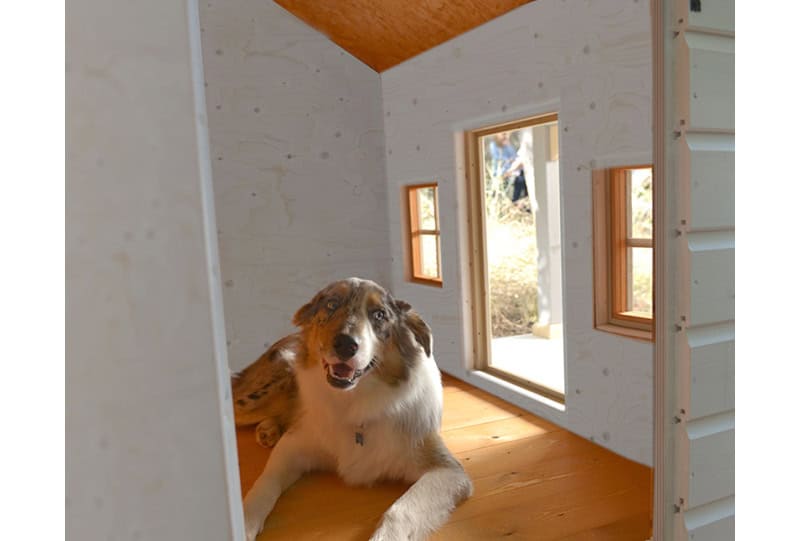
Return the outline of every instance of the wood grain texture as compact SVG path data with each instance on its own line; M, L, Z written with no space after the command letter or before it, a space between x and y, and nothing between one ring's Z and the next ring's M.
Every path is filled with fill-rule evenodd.
M650 534L650 468L629 461L569 432L448 376L444 376L445 419L442 433L448 446L460 460L476 485L474 496L456 509L448 523L432 537L436 540L523 539L619 540L644 541ZM383 513L408 487L400 483L384 483L371 488L348 487L332 474L314 474L301 479L282 496L266 523L261 539L315 539L364 540L368 538ZM251 486L266 462L270 452L256 445L253 429L244 428L237 431L243 494Z
M240 370L258 358L270 344L294 330L290 316L326 284L341 277L358 276L389 285L391 258L385 212L386 203L379 75L272 2L253 2L249 0L208 0L200 3L208 116L229 362L232 370Z
M412 2L401 0L338 0L334 2L321 2L317 0L275 0L275 2L352 54L376 71L381 72L533 0L419 0Z

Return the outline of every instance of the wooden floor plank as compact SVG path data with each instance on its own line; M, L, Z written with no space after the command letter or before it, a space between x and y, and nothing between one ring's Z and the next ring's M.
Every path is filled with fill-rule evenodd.
M514 475L517 482L526 482L530 479L536 480L572 474L601 465L608 465L622 469L628 474L630 482L647 482L649 468L633 463L606 450L597 450L594 445L584 440L575 442L575 436L568 432L562 430L500 444L495 446L455 453L477 485L480 480L497 475ZM488 491L488 487L481 488Z
M442 431L465 427L512 417L520 417L526 414L525 411L505 403L494 397L477 399L473 394L466 391L457 391L444 395L444 409L442 423Z
M518 417L510 417L493 421L450 429L442 432L450 450L456 454L485 447L497 445L508 442L561 430L559 427L532 415L528 414Z
M531 495L512 504L498 507L465 520L456 516L430 539L437 541L506 539L511 538L543 541L565 539L581 534L586 535L599 520L620 520L642 513L639 494L634 489L625 489L576 505L572 502L551 503L554 495ZM630 522L628 526L642 527L639 531L627 531L617 532L622 539L644 541L650 535L646 524ZM585 482L595 482L603 480L587 478Z
M586 530L560 538L564 541L642 541L641 532L649 532L651 527L651 515L648 508L646 511L601 525L594 526Z
M450 520L433 538L438 541L501 539L593 541L644 541L650 534L650 491L651 469L627 460L561 428L449 376L443 375L445 407L442 434L449 448L458 457L473 480L475 495L455 510ZM266 522L261 540L323 540L362 541L368 539L383 513L409 487L401 483L383 483L371 488L347 486L333 474L312 474L301 479L281 497ZM270 453L256 443L253 428L237 429L242 490L246 492L260 473Z

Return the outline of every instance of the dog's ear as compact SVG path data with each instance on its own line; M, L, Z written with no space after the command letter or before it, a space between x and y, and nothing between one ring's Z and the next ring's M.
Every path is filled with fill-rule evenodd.
M319 292L311 301L304 305L295 313L292 321L295 326L301 327L309 323L317 312L322 296Z
M411 310L411 305L405 301L392 299L392 303L399 314L403 314Z
M422 346L427 356L430 357L432 353L432 333L430 328L418 314L413 311L409 311L406 317L407 317L406 321L414 336L416 341Z
M423 349L429 358L432 352L432 331L418 313L414 311L409 303L401 300L393 300L392 303L398 313L399 319L404 322L413 335L416 341Z

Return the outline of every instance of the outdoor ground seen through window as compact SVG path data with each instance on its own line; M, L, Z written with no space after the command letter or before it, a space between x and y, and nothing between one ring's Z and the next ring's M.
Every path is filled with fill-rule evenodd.
M488 293L487 306L487 321L491 335L489 347L489 368L511 375L518 381L562 396L564 389L561 271L558 125L555 114L545 121L535 121L488 133L481 133L479 139L479 153L482 159L483 233L485 237L485 270Z
M626 193L628 224L627 246L629 265L627 270L629 289L627 293L627 311L642 314L652 317L652 264L653 260L652 235L652 168L626 169Z

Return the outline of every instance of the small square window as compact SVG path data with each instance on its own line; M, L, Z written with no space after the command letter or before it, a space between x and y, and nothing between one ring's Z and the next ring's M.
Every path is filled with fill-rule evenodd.
M595 171L593 175L595 321L595 327L601 330L648 340L653 340L653 170L651 165L617 167Z
M442 287L440 235L438 204L438 188L436 183L407 186L407 205L409 230L408 235L410 243L410 281Z

